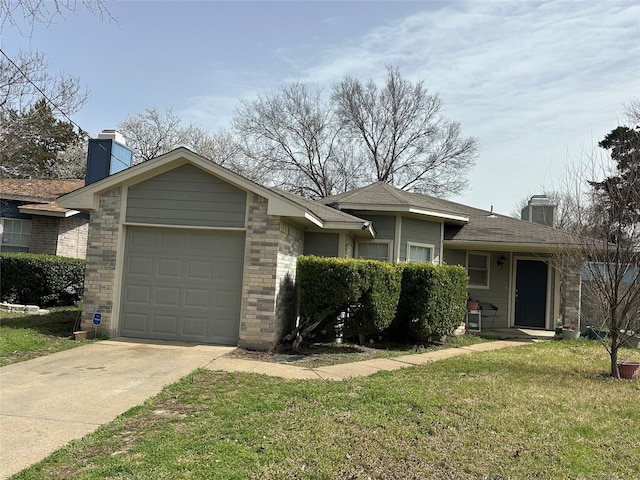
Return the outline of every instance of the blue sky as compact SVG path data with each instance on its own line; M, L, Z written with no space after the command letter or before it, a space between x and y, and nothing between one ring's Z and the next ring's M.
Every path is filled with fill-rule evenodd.
M170 108L188 123L192 122L212 130L228 127L237 102L300 80L328 90L345 75L383 80L386 65L396 65L407 79L424 81L430 92L441 95L446 116L461 123L464 134L479 137L481 153L471 174L470 189L452 200L510 215L520 200L558 182L566 164L587 156L602 137L622 121L623 104L640 95L640 2L627 0L593 1L523 1L301 2L195 2L119 1L106 5L116 21L101 20L87 12L66 15L48 27L36 26L34 30L4 27L0 40L3 51L14 57L19 50L38 49L47 55L51 70L79 76L92 93L89 104L72 118L92 136L149 107Z

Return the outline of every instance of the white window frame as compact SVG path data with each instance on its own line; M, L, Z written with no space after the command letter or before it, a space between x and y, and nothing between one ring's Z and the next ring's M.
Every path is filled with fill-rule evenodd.
M357 241L355 247L355 253L354 257L357 259L360 258L359 252L359 248L361 244L387 244L387 258L383 261L391 262L392 256L392 248L393 242L390 240L370 240L368 241Z
M414 247L430 249L430 254L429 258L426 263L434 263L435 253L435 245L431 244L416 242L407 241L406 254L406 261L409 262L424 263L420 260L414 260L410 258L411 247Z
M9 218L1 218L0 235L0 241L2 242L0 245L0 251L9 252L28 252L30 247L32 220ZM22 244L8 243L4 240L8 237L7 224L8 222L12 222L24 224L29 224L29 232L27 236L27 245ZM7 250L8 247L11 250Z
M480 289L490 289L490 272L491 258L491 254L486 252L477 252L473 251L471 252L467 252L466 257L466 268L468 273L470 269L469 264L469 256L482 256L486 258L486 285L484 284L475 284L471 283L471 276L469 282L469 288ZM485 271L485 269L481 269L473 267L471 270L481 271Z

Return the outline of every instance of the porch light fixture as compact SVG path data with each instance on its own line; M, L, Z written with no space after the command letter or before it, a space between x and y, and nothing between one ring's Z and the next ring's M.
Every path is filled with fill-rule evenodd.
M502 269L506 260L506 258L503 254L497 261L497 265Z

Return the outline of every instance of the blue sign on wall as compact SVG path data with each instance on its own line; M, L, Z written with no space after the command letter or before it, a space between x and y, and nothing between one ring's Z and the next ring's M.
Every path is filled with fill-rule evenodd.
M97 327L98 326L101 324L102 320L102 314L100 313L94 313L93 318L93 325Z

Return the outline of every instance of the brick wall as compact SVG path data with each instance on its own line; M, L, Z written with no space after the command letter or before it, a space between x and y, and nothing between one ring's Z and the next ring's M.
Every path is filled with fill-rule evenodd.
M60 219L58 228L57 247L56 255L75 258L86 258L89 220L76 215L74 216Z
M31 233L29 251L31 253L55 255L57 254L58 231L60 218L56 217L37 215L33 215L31 225Z
M82 329L93 329L92 321L93 313L98 312L102 313L102 323L98 330L99 333L111 336L116 334L115 329L111 329L111 318L113 311L113 302L115 282L116 257L120 231L119 225L120 221L121 188L117 187L100 195L98 211L91 213L88 243L87 248L87 265L85 275L85 293L83 305L82 324Z
M272 348L278 340L275 310L276 286L280 231L280 218L267 215L267 200L253 193L248 193L247 200L247 222L245 256L243 274L243 289L239 338L239 347L267 350Z
M296 284L297 257L303 253L304 235L303 231L285 222L281 222L277 264L276 285L276 335L278 340L295 328L298 311L298 292Z

